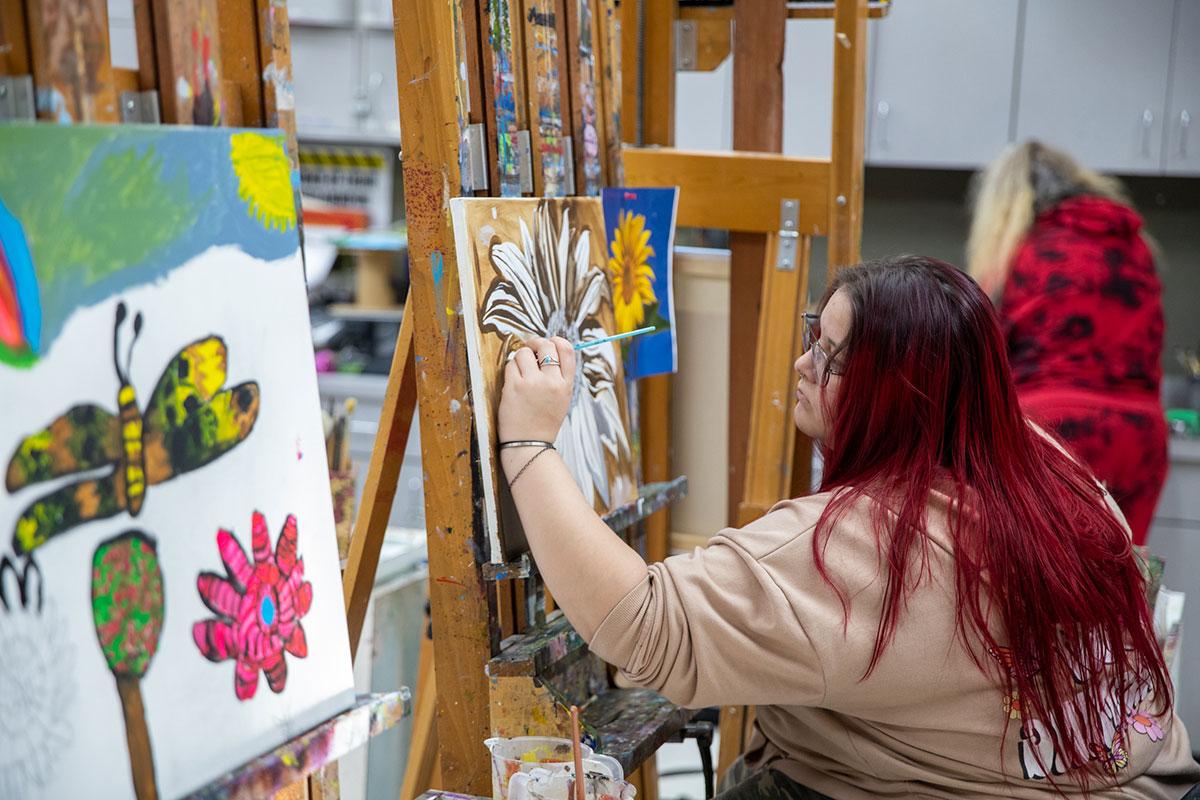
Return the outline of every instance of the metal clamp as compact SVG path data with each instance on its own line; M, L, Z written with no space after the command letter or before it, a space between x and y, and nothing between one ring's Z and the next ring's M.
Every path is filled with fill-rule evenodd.
M775 265L775 269L790 271L796 268L796 260L799 236L798 228L799 220L799 203L798 199L787 198L780 201L780 227L778 234L777 255Z
M33 83L31 75L19 75L17 76L0 76L0 122L31 121L36 119Z
M139 92L122 91L119 98L121 122L127 124L157 124L161 123L159 108L160 110L158 93L155 89Z
M521 192L527 194L533 194L532 152L531 135L530 130L517 130L515 140L517 149Z
M696 69L697 47L697 39L696 26L692 21L675 21L674 27L675 41L675 67L677 71L691 71Z
M573 146L573 140L571 136L563 136L562 138L564 157L564 187L563 191L565 196L574 196L576 192L575 165Z
M488 190L488 174L484 126L482 123L468 124L465 133L465 141L467 149L466 174L460 177L465 191Z

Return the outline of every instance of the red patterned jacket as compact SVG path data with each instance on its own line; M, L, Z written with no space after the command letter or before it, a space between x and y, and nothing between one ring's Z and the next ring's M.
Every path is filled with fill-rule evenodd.
M1038 216L1029 235L1017 251L1000 308L1017 390L1068 388L1090 390L1102 393L1159 397L1164 326L1160 286L1151 252L1140 235L1142 218L1130 208L1103 198L1084 196L1067 199Z

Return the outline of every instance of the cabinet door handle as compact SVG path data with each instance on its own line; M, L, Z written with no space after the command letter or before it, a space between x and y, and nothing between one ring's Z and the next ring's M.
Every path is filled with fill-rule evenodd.
M889 148L887 123L890 112L890 104L885 100L880 100L877 105L876 112L879 123L879 136L880 146L885 150Z
M1143 156L1150 157L1150 136L1154 121L1154 115L1151 109L1145 109L1143 112L1141 122L1142 127L1141 148Z
M1187 159L1187 137L1191 122L1191 116L1188 110L1185 109L1180 112L1179 121L1180 134L1179 139L1179 158Z

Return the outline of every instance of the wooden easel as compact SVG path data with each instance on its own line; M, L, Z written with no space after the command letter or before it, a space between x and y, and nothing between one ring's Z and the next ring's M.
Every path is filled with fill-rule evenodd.
M406 176L418 349L430 355L422 357L422 407L423 441L442 436L423 453L430 489L439 494L427 501L427 518L442 544L430 549L436 659L456 665L479 663L497 650L496 634L517 630L531 618L541 624L538 601L513 608L501 580L490 586L465 536L452 531L472 530L473 488L462 460L470 450L470 422L443 411L449 400L467 396L464 376L451 369L462 343L461 330L436 319L454 289L453 277L436 280L421 262L437 253L442 275L453 276L452 238L444 202L462 182L458 149L466 126L481 120L496 124L491 101L481 113L471 75L477 70L463 22L474 18L482 38L488 22L466 4L448 12L432 1L406 6L411 24L396 33L402 117L411 122L405 127ZM735 242L736 253L756 252L751 269L735 269L735 286L751 282L754 303L765 297L765 314L744 315L742 339L763 329L763 347L740 350L755 353L752 428L757 451L746 479L746 500L734 504L738 520L749 521L777 498L791 493L794 440L777 400L790 384L790 363L798 349L798 312L806 300L808 256L812 234L831 234L831 264L856 260L857 225L861 207L862 114L866 2L842 0L838 4L837 43L852 56L837 55L839 81L833 160L626 151L624 161L628 185L682 185L680 224L726 228L754 237ZM541 641L526 639L489 664L491 707L458 701L485 688L470 668L448 677L439 669L439 711L443 785L450 790L486 793L487 783L478 749L479 737L489 730L501 733L532 732L528 719L539 714L553 731L562 727L554 692L540 685L533 666L549 642L579 652L568 626L542 626ZM777 43L778 59L764 58L779 93L783 24L789 10L780 2L778 20L738 3L741 85L761 79L748 52L761 35ZM430 67L429 54L457 45L457 62L467 67L456 74L453 64ZM644 28L670 32L662 12L674 5L654 1ZM647 413L665 419L666 386L660 386ZM663 475L664 437L646 449ZM781 137L782 99L778 95L772 112ZM746 725L725 740L741 749ZM794 201L794 221L780 219L788 200ZM419 776L406 782L406 793L426 786ZM745 149L779 149L779 144L749 142ZM670 53L669 38L665 48L647 48L647 52ZM626 0L625 15L640 4ZM520 568L504 574L525 578ZM632 27L625 16L625 43ZM414 763L429 764L430 758L417 756ZM433 307L433 320L419 309ZM671 109L669 89L662 107ZM779 255L793 241L791 255ZM619 62L608 62L609 77ZM517 120L525 103L517 103Z
M293 168L297 168L297 145L291 86L290 38L286 4L272 0L134 0L134 11L139 67L135 70L111 67L106 0L8 0L0 5L0 81L4 87L3 120L32 119L78 123L183 123L283 129ZM195 797L260 798L278 791L286 796L324 796L338 758L407 715L412 710L407 690L359 697L354 707L197 791ZM410 320L401 326L385 414L367 486L366 513L360 516L361 535L355 539L344 578L352 651L356 649L379 556L387 514L377 518L370 510L391 500L415 404ZM211 53L218 75L197 69L199 54L193 50L192 33ZM207 76L185 96L178 92L181 80L195 85L196 75ZM55 98L35 109L33 97ZM80 45L67 53L64 43ZM394 463L387 448L397 448ZM319 771L328 773L322 778L309 778Z
M517 195L582 193L619 180L619 42L612 0L415 1L397 3L397 55L412 286L408 313L417 357L426 494L437 721L435 733L419 709L431 709L429 688L419 685L416 744L436 741L443 788L482 795L490 793L489 763L481 741L490 734L567 733L564 702L586 703L585 725L604 750L634 769L691 716L650 692L610 690L603 667L561 616L547 615L548 602L531 560L502 565L488 563L476 524L477 475L471 459L472 428L462 323L453 309L458 297L454 246L446 204L449 197L474 193ZM646 515L681 495L682 480L643 488L641 502L610 515L610 526L634 534ZM427 750L413 750L404 794L427 789L434 759ZM463 150L483 130L488 154L486 190ZM509 154L520 139L529 130L532 157L525 166L533 180L523 183ZM362 513L386 519L388 503L375 500L369 484ZM579 140L589 120L601 153L587 154ZM641 796L653 800L656 780L643 781ZM496 95L511 90L513 101L502 110ZM594 112L587 121L581 112L590 93ZM579 59L581 37L592 63ZM511 74L497 76L497 66L509 64ZM545 79L554 71L561 79L557 87Z
M679 9L672 0L626 0L644 31L641 105L659 112L642 124L638 143L670 146L672 139L675 25L685 21L694 37L696 68L712 69L734 50L734 146L738 153L712 154L626 150L625 165L629 185L680 185L679 225L731 230L730 465L729 524L746 525L781 498L809 492L811 444L795 434L790 417L793 360L801 350L801 313L808 300L807 274L812 235L827 235L830 272L860 260L866 51L866 19L886 13L886 6L869 7L865 0L793 4L736 0L733 7ZM777 152L782 149L782 68L785 24L788 18L835 18L832 158L807 160L751 155L747 151ZM718 778L744 750L754 719L752 707L722 707ZM643 418L666 419L670 384L643 396ZM665 440L646 450L665 462ZM789 258L780 258L781 246L792 249Z

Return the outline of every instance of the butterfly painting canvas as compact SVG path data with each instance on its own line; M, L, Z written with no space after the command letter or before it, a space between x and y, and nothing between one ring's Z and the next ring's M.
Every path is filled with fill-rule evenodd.
M0 574L0 797L181 797L350 706L353 687L327 467L322 457L323 434L293 196L293 173L279 134L225 129L0 126Z

